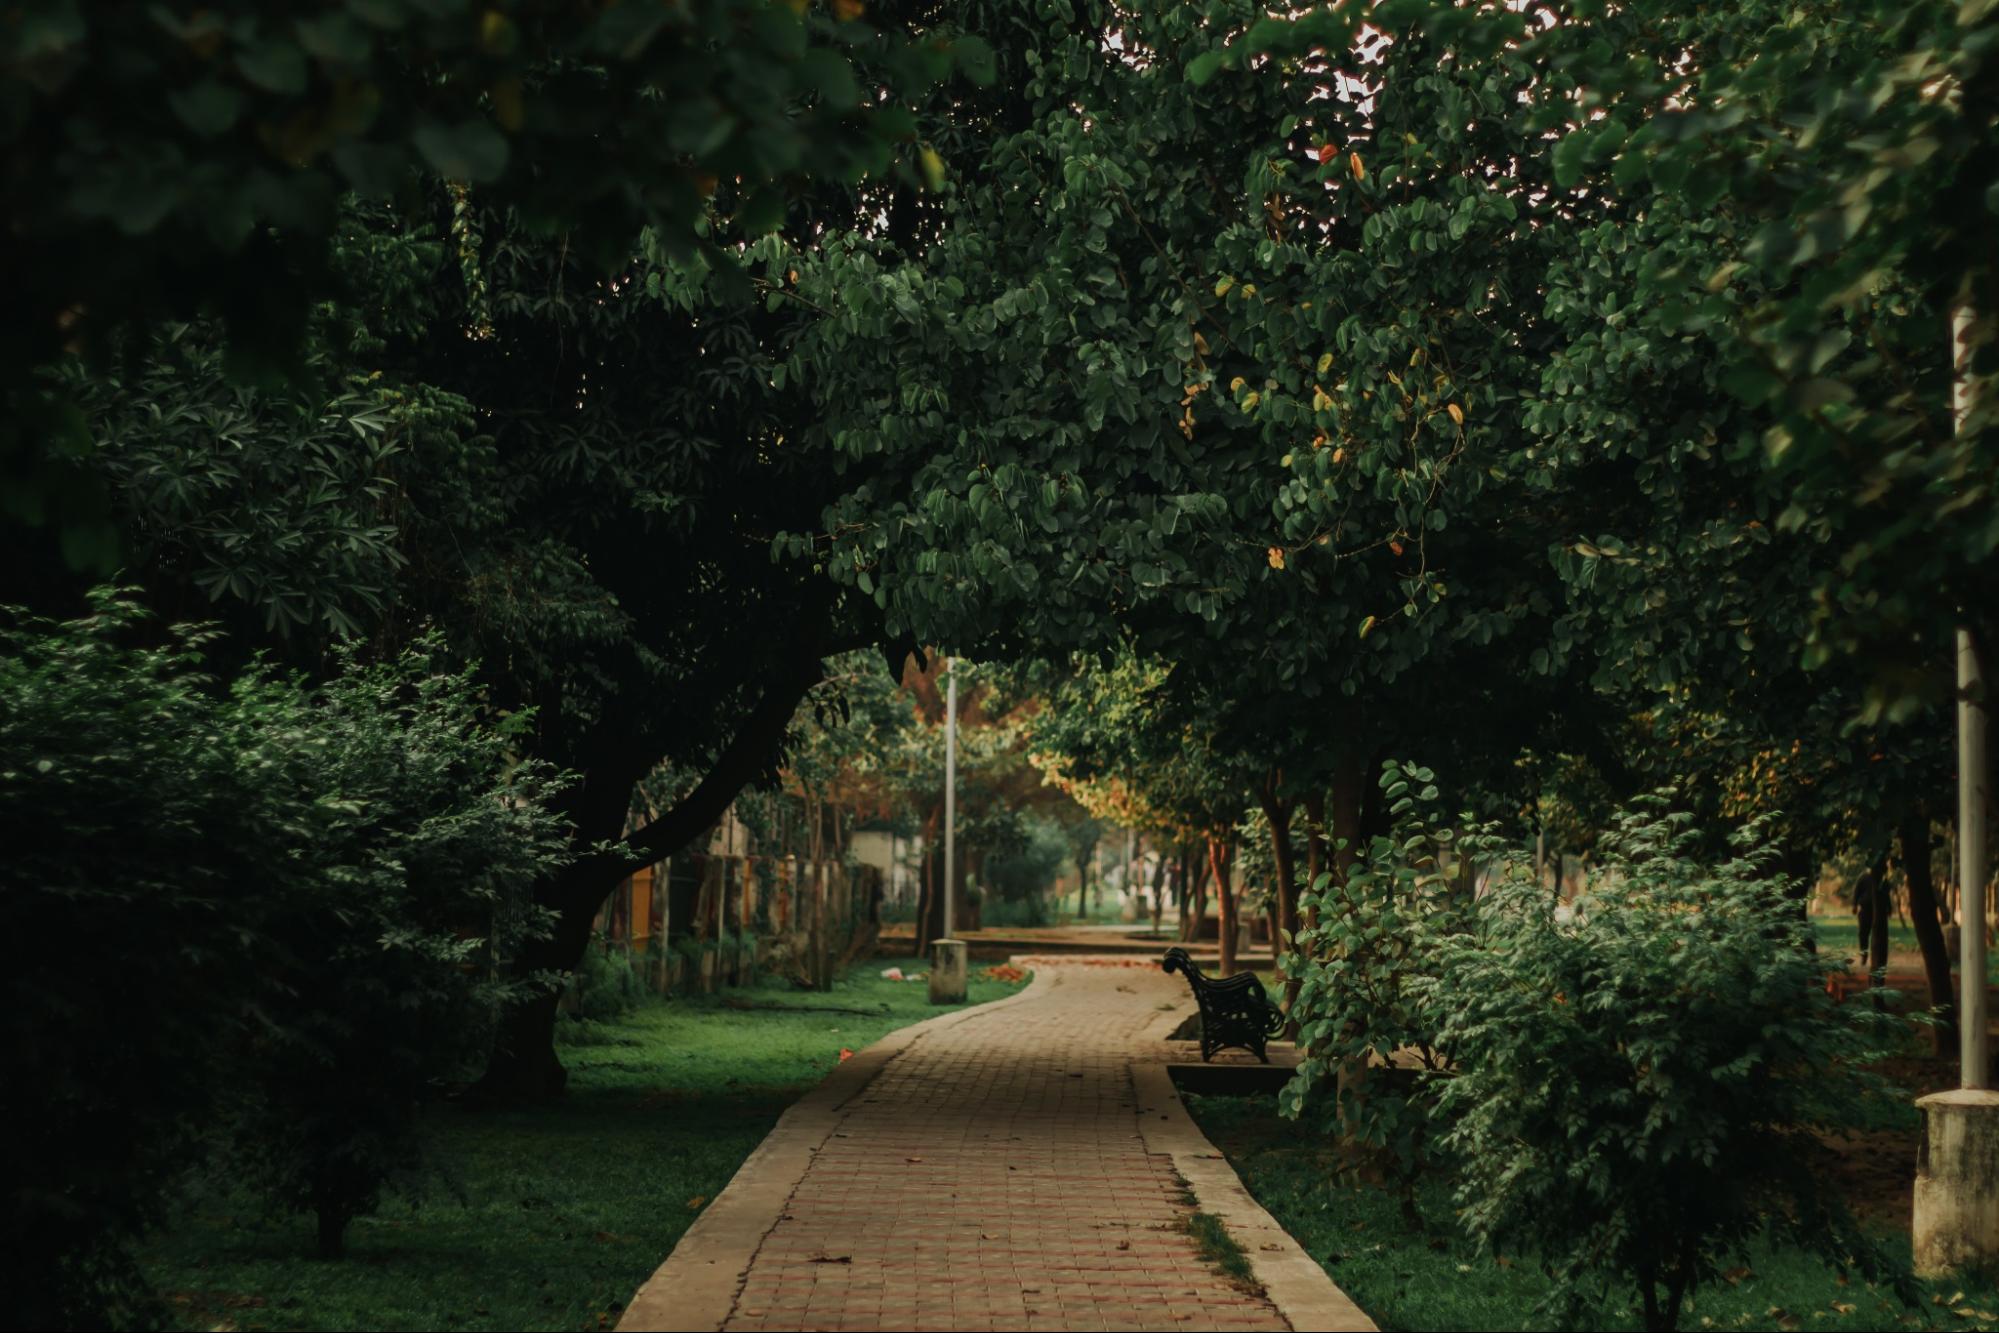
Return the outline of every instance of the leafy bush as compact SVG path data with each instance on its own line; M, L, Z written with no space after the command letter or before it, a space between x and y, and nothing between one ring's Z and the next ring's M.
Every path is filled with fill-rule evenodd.
M1688 1293L1708 1282L1760 1232L1878 1278L1888 1264L1816 1177L1820 1135L1870 1127L1901 1105L1867 1066L1895 1047L1897 1021L1866 1006L1834 1004L1801 911L1771 870L1779 855L1755 824L1741 831L1731 860L1700 864L1693 822L1656 796L1642 803L1606 836L1600 886L1561 921L1548 894L1523 873L1506 877L1477 905L1471 930L1427 936L1434 959L1411 989L1438 1022L1435 1042L1453 1061L1435 1109L1450 1124L1442 1143L1454 1156L1461 1219L1473 1237L1492 1248L1543 1254L1558 1276L1555 1315L1574 1322L1594 1290L1613 1282L1637 1288L1649 1329L1674 1328Z
M1342 881L1323 873L1300 899L1304 924L1284 969L1301 980L1292 1011L1305 1055L1282 1095L1283 1111L1294 1118L1313 1116L1325 1131L1346 1141L1355 1167L1376 1170L1396 1188L1411 1211L1434 1113L1435 1091L1418 1071L1437 1071L1444 1064L1436 1045L1444 1017L1436 990L1422 983L1433 978L1440 939L1466 928L1471 902L1453 883L1453 857L1497 855L1498 841L1481 830L1459 838L1441 816L1431 770L1390 762L1379 779L1397 822L1394 836L1376 836Z
M1016 923L1038 925L1047 923L1044 896L1071 855L1068 837L1060 825L1047 816L1032 814L1021 820L1020 835L1008 841L990 857L984 868L984 877L997 896L995 901L986 903L986 920L997 921L993 913L999 901L1027 903L1033 919Z
M10 945L4 985L11 1062L0 1088L0 1111L9 1126L0 1149L0 1245L10 1258L9 1311L21 1327L91 1327L145 1322L150 1302L125 1244L156 1218L210 1111L227 1049L240 1038L254 993L255 909L270 864L271 796L256 779L272 748L229 703L214 697L200 671L205 635L181 628L153 647L124 646L139 612L107 592L85 618L61 625L0 611L0 883L0 937Z
M488 1050L498 1013L542 981L511 978L496 964L540 923L527 906L535 879L559 866L565 853L565 829L542 802L550 775L543 765L514 763L509 750L520 718L489 729L479 719L473 678L439 671L428 640L391 662L370 666L349 659L336 679L304 696L253 678L237 695L266 705L289 740L286 772L271 777L314 797L300 850L299 900L270 927L283 959L282 987L268 1008L275 1027L256 1050L256 1092L240 1128L237 1156L276 1203L316 1214L322 1256L340 1255L348 1222L375 1209L386 1187L413 1193L436 1166L422 1130L421 1109L449 1082L470 1077Z
M1017 900L997 898L980 905L980 924L987 928L1001 927L1034 928L1046 926L1050 920L1049 902L1046 898L1038 894Z
M298 1181L337 1180L349 1210L390 1169L410 1161L417 1098L477 1043L500 990L488 979L487 950L532 924L509 900L521 879L559 849L537 770L510 766L505 737L479 728L467 680L435 674L421 654L374 669L350 661L340 679L314 692L255 668L224 692L202 670L211 634L156 625L120 593L99 591L86 618L60 623L0 610L0 919L0 936L14 945L5 985L12 1061L0 1100L11 1130L1 1151L0 1238L15 1266L9 1309L28 1327L146 1323L155 1313L127 1246L160 1212L204 1139L223 1129L282 1201L311 1202Z
M634 1010L645 998L645 988L625 949L611 946L601 936L594 939L569 981L571 1001L570 1016L572 1022L600 1022L612 1020Z

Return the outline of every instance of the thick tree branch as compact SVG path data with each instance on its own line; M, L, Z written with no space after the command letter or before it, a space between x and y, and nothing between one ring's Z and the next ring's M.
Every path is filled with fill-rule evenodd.
M601 868L605 880L625 876L678 852L717 821L746 786L769 766L801 701L823 675L822 658L809 650L773 672L761 698L747 715L710 770L688 794L622 841L628 852L604 852L583 859L594 870Z

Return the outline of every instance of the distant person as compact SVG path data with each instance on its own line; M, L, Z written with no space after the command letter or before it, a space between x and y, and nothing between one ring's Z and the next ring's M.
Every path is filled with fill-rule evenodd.
M1888 960L1889 858L1883 853L1857 880L1854 887L1854 908L1857 926L1859 955L1869 973L1885 969Z

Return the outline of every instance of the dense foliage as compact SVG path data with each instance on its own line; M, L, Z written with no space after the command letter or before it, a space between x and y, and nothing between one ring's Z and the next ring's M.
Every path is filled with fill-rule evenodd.
M60 624L9 611L0 663L0 807L9 853L0 905L19 955L8 985L17 1059L5 1106L11 1123L5 1235L28 1280L13 1297L29 1322L64 1327L140 1318L147 1299L123 1247L159 1210L173 1181L213 1145L251 1163L279 1206L316 1210L332 1251L348 1218L371 1207L383 1185L420 1162L419 1109L441 1080L464 1070L513 984L495 980L492 961L535 927L523 891L561 852L561 833L544 805L545 771L513 762L507 736L481 725L467 682L417 655L373 666L356 662L318 691L254 668L224 688L203 671L211 634L159 627L130 602L105 591L88 618ZM102 962L91 967L58 950L80 941Z
M1899 1019L1868 1006L1836 1004L1824 984L1828 965L1773 869L1779 854L1756 823L1743 828L1726 858L1708 857L1700 828L1664 794L1640 800L1605 833L1590 891L1566 905L1488 830L1457 831L1439 817L1427 770L1390 766L1381 779L1399 808L1395 837L1377 839L1343 884L1326 883L1311 899L1319 924L1303 936L1303 981L1294 1015L1311 1050L1284 1099L1290 1115L1312 1115L1351 1146L1354 1167L1385 1171L1412 1207L1421 1175L1451 1180L1461 1226L1490 1251L1542 1256L1556 1278L1547 1312L1572 1325L1587 1320L1609 1284L1635 1290L1651 1328L1674 1328L1684 1302L1764 1234L1875 1278L1893 1270L1821 1181L1824 1136L1878 1127L1898 1110L1891 1088L1871 1066L1907 1041ZM1473 869L1491 876L1475 894Z
M1548 1075L1608 1135L1586 1159L1637 1179L1671 1154L1618 1115L1693 1094L1597 1058L1666 1001L1663 951L1769 1009L1808 1060L1841 1054L1786 939L1822 863L1897 856L1937 1007L1951 984L1931 852L1949 781L1950 638L1992 627L1999 7L1985 0L1497 5L1424 0L1119 5L1106 0L558 5L389 0L125 8L36 0L0 29L10 325L0 348L0 600L9 603L0 818L32 852L7 867L16 939L97 939L167 1001L113 1033L114 1001L48 962L12 974L45 1133L116 1141L69 1185L31 1133L10 1224L53 1280L121 1302L117 1243L148 1219L234 1052L263 1053L238 1120L262 1179L339 1227L417 1161L411 1108L484 1060L483 1095L524 1100L560 1092L554 976L584 962L601 903L624 876L696 842L747 788L746 818L805 829L815 854L867 819L941 843L938 658L1033 664L1019 688L966 690L958 879L1021 898L1115 821L1167 849L1194 917L1212 875L1231 967L1241 884L1265 888L1308 1061L1297 1095L1405 1178L1444 1133L1491 1187L1481 1235L1597 1216L1601 1263L1665 1291L1660 1319L1748 1216L1664 1203L1641 1219L1499 1161L1481 1106L1530 1148L1549 1123L1505 1082L1558 1048L1589 1058ZM1481 820L1510 840L1609 860L1629 901L1556 930L1529 885L1471 897ZM1496 1006L1617 971L1622 1009L1562 1006L1501 1031L1426 1001L1445 972ZM121 1104L119 1082L47 1033L103 1029L151 1107ZM1463 819L1395 810L1430 784L1409 756L1461 777ZM1670 782L1685 826L1616 825L1617 802ZM1460 1070L1445 1103L1385 1068L1413 1048ZM1678 1227L1658 1272L1631 1269L1640 1222ZM1717 1159L1736 1152L1734 1085L1717 1086ZM154 620L90 587L120 563ZM922 913L944 915L933 852Z
M1437 1100L1445 1150L1455 1155L1462 1223L1484 1244L1551 1255L1571 1320L1581 1316L1596 1282L1636 1284L1650 1328L1674 1328L1685 1300L1766 1229L1837 1266L1854 1265L1873 1278L1886 1261L1818 1180L1823 1136L1874 1127L1895 1103L1885 1082L1868 1067L1901 1044L1900 1024L1866 1006L1836 1004L1824 987L1825 962L1771 870L1776 854L1752 824L1738 837L1735 857L1714 863L1698 857L1698 834L1662 800L1641 804L1609 835L1600 886L1558 915L1537 883L1504 876L1478 904L1472 931L1440 938L1424 988L1441 1021L1434 1039L1453 1064Z

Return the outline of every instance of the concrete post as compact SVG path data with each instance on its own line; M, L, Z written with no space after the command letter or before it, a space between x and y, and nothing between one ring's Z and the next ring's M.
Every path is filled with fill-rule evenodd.
M1915 1270L1923 1275L1940 1275L1961 1269L1985 1269L1999 1261L1999 1092L1988 1090L1989 1058L1987 1031L1985 913L1989 776L1985 691L1978 643L1968 628L1960 628L1957 638L1959 789L1957 843L1960 892L1959 920L1973 925L1960 933L1960 1089L1918 1099L1924 1123L1914 1195L1912 1239ZM1960 430L1968 407L1970 308L1961 304L1952 312L1953 408Z
M965 941L944 939L932 941L930 947L931 965L928 977L929 1000L934 1004L963 1004L967 997L968 947Z
M1961 919L1984 921L1988 866L1986 824L1989 779L1985 694L1979 650L1969 629L1960 628L1957 635L1958 734L1959 772L1958 844ZM1960 1087L1978 1090L1988 1085L1989 1058L1985 938L1983 930L1974 929L1960 936Z
M1916 1271L1931 1276L1988 1265L1999 1252L1999 1092L1981 1089L1963 1089L1928 1095L1917 1102L1924 1118L1914 1195L1913 1253Z

